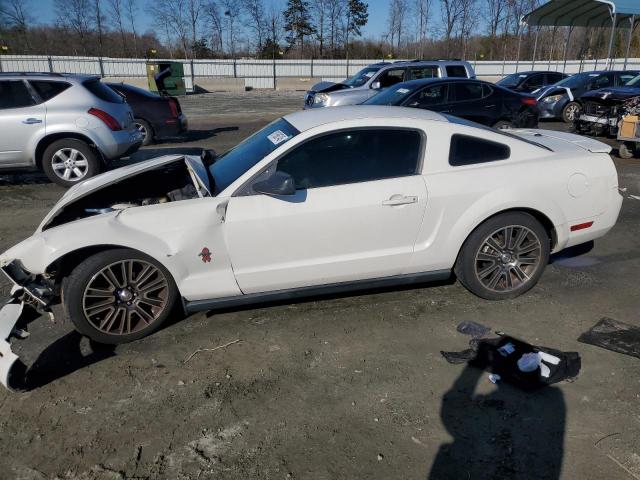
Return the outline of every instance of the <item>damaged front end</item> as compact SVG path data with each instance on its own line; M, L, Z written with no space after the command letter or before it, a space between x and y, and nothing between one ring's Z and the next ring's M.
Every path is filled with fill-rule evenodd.
M0 268L14 284L10 297L0 309L0 383L9 389L13 389L12 370L19 358L11 349L10 339L14 337L20 339L28 338L28 333L22 328L32 319L42 314L46 314L53 320L53 316L50 307L57 297L56 289L54 283L41 276L35 276L26 271L19 260L13 260L0 265Z
M581 97L582 111L574 123L576 133L596 136L603 135L613 137L617 136L619 125L622 118L627 115L637 115L639 111L640 98L638 89L621 88L603 91L599 90L587 93Z

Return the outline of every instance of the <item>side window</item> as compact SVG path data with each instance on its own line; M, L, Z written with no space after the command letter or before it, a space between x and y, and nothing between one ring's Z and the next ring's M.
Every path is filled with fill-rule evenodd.
M628 73L621 73L619 77L619 83L620 85L624 85L632 79L636 77L632 74Z
M442 84L424 88L416 93L407 101L406 105L410 107L427 108L445 103L447 98L447 84Z
M21 108L35 105L34 100L26 86L22 80L11 80L9 81L0 81L0 109L4 109Z
M469 101L478 100L483 98L483 86L481 83L459 82L461 83L456 82L451 85L451 88L453 95L450 94L450 98L454 101L458 102L463 101Z
M547 75L547 84L551 85L556 83L563 79L565 77L561 74L557 73L550 73L548 74Z
M529 88L539 88L543 86L544 82L544 75L534 75L529 78L523 83L523 86Z
M446 68L447 75L448 77L452 77L467 78L468 76L466 69L463 65L447 65Z
M510 147L500 143L462 134L453 134L451 140L449 159L450 166L460 166L478 164L507 159L510 157Z
M596 89L603 88L607 87L611 85L611 80L609 76L607 75L601 75L601 76L594 78L591 83L590 89Z
M381 74L376 80L380 82L381 88L386 88L394 85L403 81L405 73L405 69L389 69Z
M414 80L415 79L434 78L438 77L438 66L425 66L423 67L412 67L409 69L410 75L410 79Z
M418 172L422 140L422 136L418 131L403 129L372 129L366 130L341 131L310 140L278 160L277 170L290 174L294 179L297 190L362 182L413 175Z
M44 102L48 101L64 91L70 87L70 84L65 82L47 81L37 81L31 80L30 83L34 89L38 94Z

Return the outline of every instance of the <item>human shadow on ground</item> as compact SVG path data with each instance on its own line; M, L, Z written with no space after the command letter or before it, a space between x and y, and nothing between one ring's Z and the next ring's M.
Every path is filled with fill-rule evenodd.
M499 383L493 392L485 395L474 394L479 380L487 381L487 374L481 369L467 365L443 398L440 415L445 428L453 438L452 442L441 445L427 476L427 480L501 480L534 479L555 480L560 478L564 447L566 408L562 392L556 387L550 386L534 391L523 391L507 384Z

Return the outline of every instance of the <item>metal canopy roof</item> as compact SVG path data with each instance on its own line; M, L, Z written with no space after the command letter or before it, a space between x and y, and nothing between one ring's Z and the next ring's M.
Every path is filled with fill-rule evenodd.
M522 22L530 26L571 26L594 27L610 27L615 14L617 28L628 28L632 25L630 20L634 15L640 17L640 0L553 0L523 16Z

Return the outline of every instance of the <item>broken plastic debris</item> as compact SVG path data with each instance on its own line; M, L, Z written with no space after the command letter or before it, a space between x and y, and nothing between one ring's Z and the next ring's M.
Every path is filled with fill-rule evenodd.
M540 365L540 358L537 353L533 352L534 353L527 353L523 354L519 360L517 361L517 365L519 370L526 373L535 371Z
M489 376L489 380L493 383L495 384L499 382L501 380L501 376L498 374L490 374Z
M457 331L463 334L472 336L474 338L479 338L484 336L490 332L492 329L476 322L472 321L465 321L460 323L457 327Z
M515 351L515 346L511 343L506 343L506 344L499 348L498 351L501 355L505 357L509 355Z

